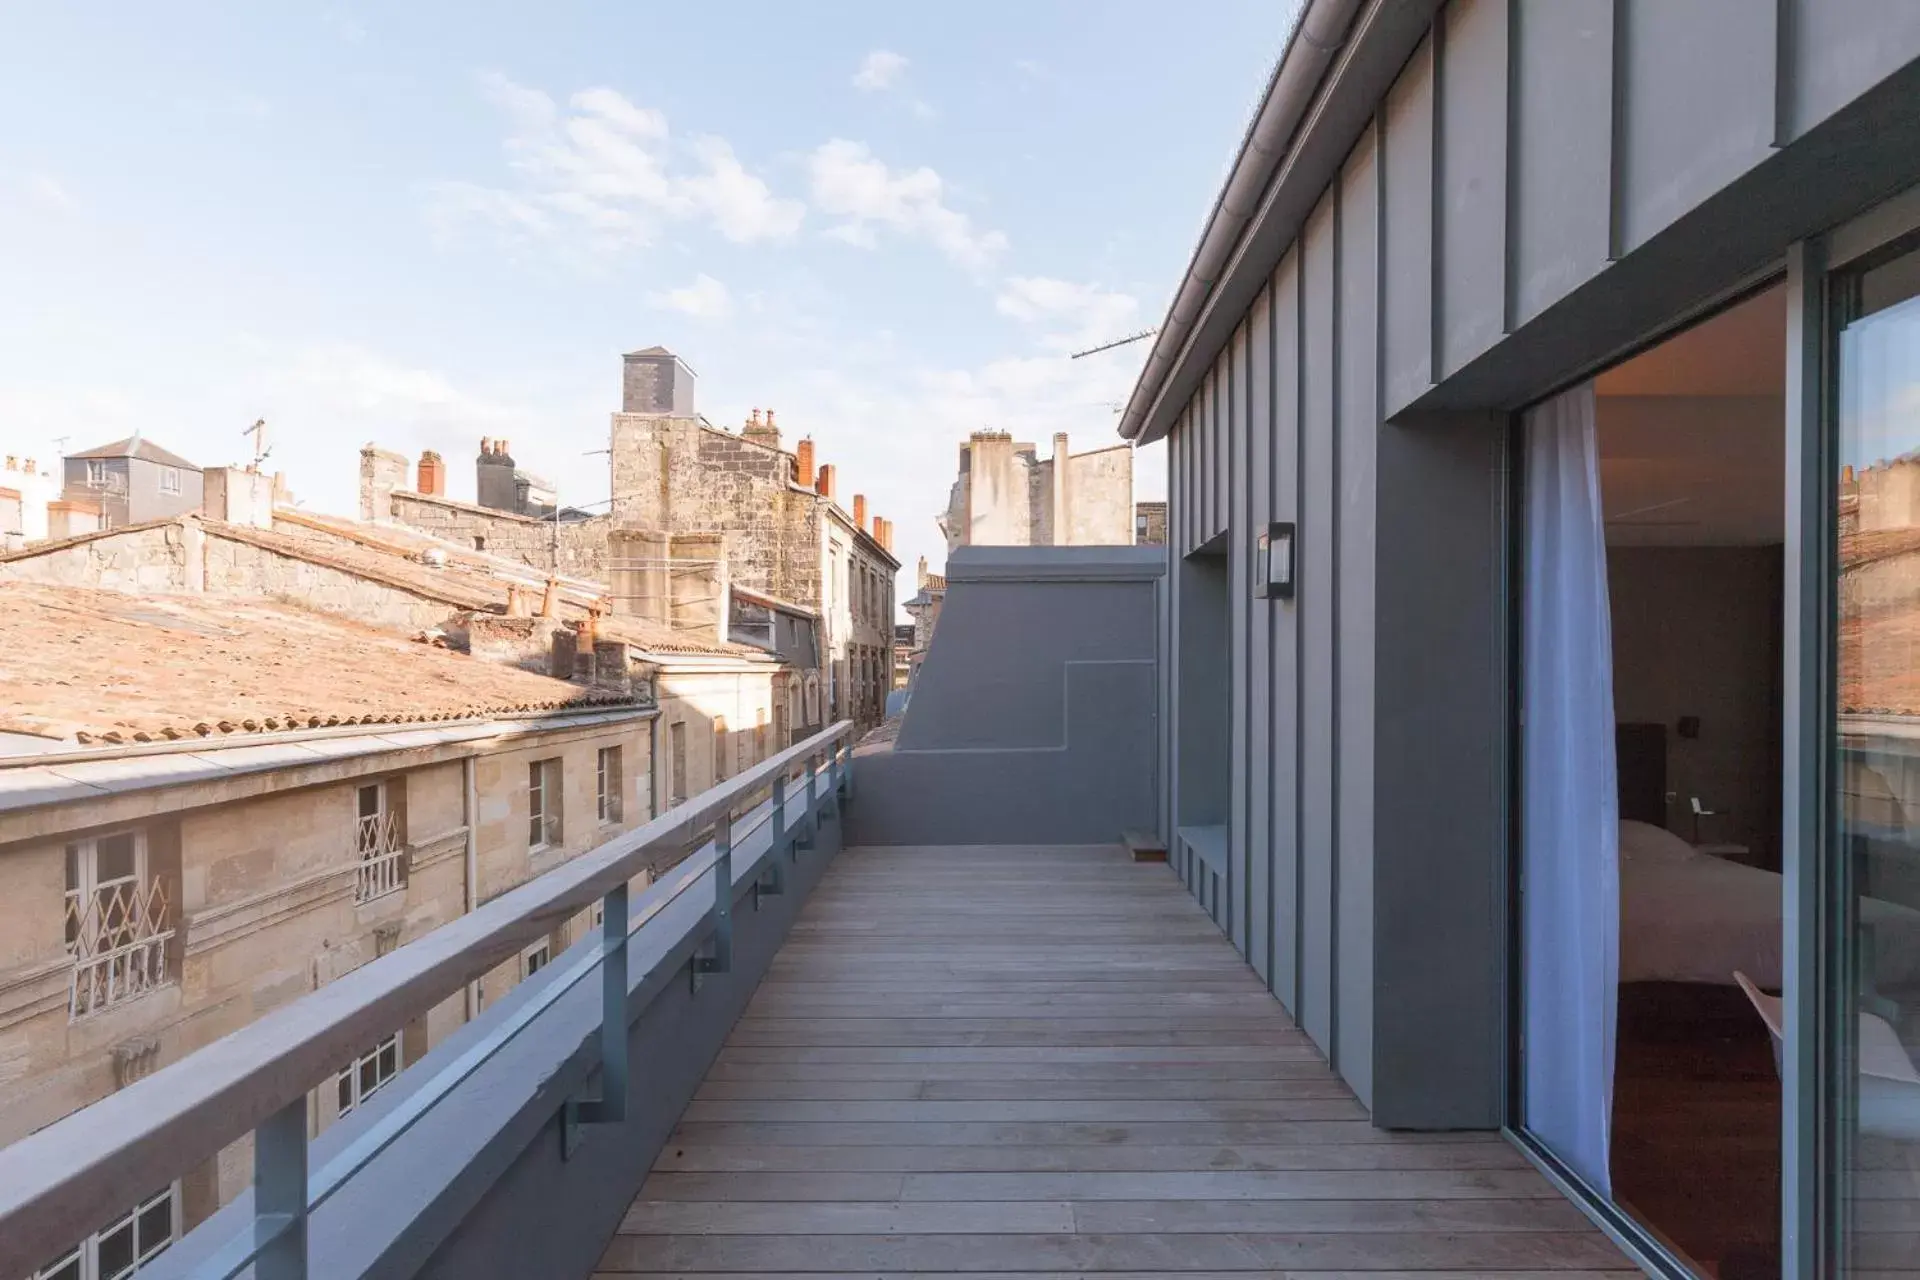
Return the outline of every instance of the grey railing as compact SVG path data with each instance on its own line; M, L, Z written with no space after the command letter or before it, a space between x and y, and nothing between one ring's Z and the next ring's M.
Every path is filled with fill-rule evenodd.
M571 1151L584 1127L623 1119L628 1088L628 1028L645 1009L629 1009L628 938L692 887L710 878L715 899L693 932L707 937L692 966L692 981L732 968L735 821L747 810L772 827L771 844L741 882L754 894L781 884L781 860L840 797L852 796L852 725L843 721L624 834L0 1152L0 1278L26 1274L155 1186L165 1185L251 1131L254 1145L252 1219L191 1272L197 1280L227 1280L251 1267L255 1280L307 1280L309 1215L593 970L602 969L600 1096L568 1098L560 1107L563 1150ZM436 1072L432 1079L314 1170L308 1156L308 1093L361 1051L442 1001L598 900L604 905L600 941ZM641 919L629 920L628 882L665 852L696 850L645 896ZM789 782L805 789L789 797Z

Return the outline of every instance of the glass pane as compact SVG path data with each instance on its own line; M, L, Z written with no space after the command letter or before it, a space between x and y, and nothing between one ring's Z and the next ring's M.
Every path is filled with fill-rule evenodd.
M137 1245L139 1259L144 1262L165 1248L172 1238L172 1199L169 1195L153 1202L141 1212L137 1221Z
M129 831L99 839L96 843L96 882L103 884L117 880L130 879L135 873L135 835Z
M370 1056L359 1064L358 1068L360 1093L363 1098L372 1092L379 1085L377 1058Z
M389 1079L398 1072L398 1042L390 1040L380 1050L378 1061L378 1074L382 1080Z
M1846 1224L1853 1267L1865 1273L1920 1268L1920 959L1920 452L1920 277L1910 254L1852 281L1853 317L1840 331L1837 358L1839 436L1836 821L1838 841L1829 865L1847 912L1836 968L1850 978L1841 993L1840 1148L1845 1165Z
M131 1274L135 1264L134 1241L134 1223L130 1218L99 1237L97 1273L101 1280L115 1280L119 1277Z
M361 818L377 817L380 811L380 789L376 784L358 788L358 813Z
M82 1280L82 1262L80 1249L76 1247L61 1258L42 1267L35 1275L34 1280Z

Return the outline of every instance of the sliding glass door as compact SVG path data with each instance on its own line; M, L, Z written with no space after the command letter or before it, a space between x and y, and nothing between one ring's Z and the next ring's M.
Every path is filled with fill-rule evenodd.
M1826 1113L1834 1119L1826 1162L1838 1175L1839 1233L1847 1274L1920 1274L1920 967L1920 248L1909 239L1861 257L1831 277L1830 395L1837 530L1833 586L1834 737L1828 768L1829 821L1822 870L1830 923L1825 958L1832 1012Z

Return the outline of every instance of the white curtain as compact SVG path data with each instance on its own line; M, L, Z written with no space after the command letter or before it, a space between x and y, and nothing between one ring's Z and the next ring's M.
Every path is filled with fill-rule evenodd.
M1526 522L1523 664L1523 948L1525 1121L1528 1129L1600 1193L1610 1193L1609 1157L1616 1023L1619 924L1618 821L1610 630L1603 517L1597 464L1594 391L1586 383L1530 410L1525 416Z

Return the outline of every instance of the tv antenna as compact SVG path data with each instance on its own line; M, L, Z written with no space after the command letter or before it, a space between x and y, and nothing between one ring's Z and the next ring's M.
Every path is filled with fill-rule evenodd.
M1076 359L1124 346L1154 335L1158 329L1149 328L1137 333L1084 350L1072 353L1069 358Z
M263 419L257 419L255 423L243 430L242 435L253 437L253 458L249 469L257 471L260 465L271 453L271 446L267 444L267 425Z

